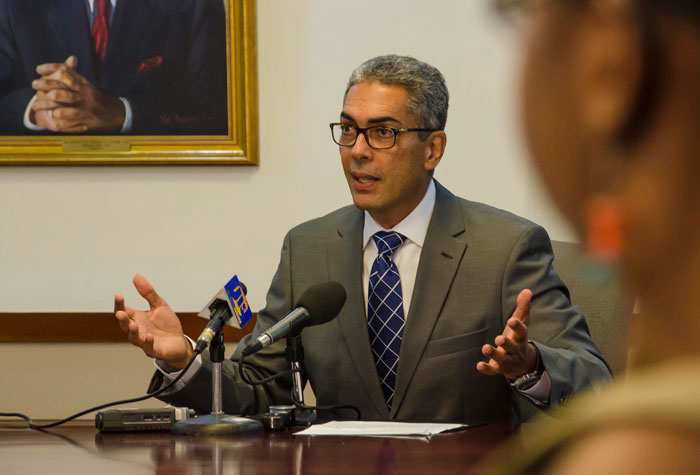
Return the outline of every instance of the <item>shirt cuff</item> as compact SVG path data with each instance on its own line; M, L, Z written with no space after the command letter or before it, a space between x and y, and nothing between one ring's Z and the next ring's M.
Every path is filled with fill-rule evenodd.
M549 402L551 390L551 380L546 370L544 370L541 375L539 380L530 388L526 390L518 390L518 392L538 406L547 406Z
M41 131L45 129L36 125L31 122L29 117L31 112L31 108L33 104L36 100L36 94L30 100L25 110L23 118L23 122L25 127L30 130L37 131Z
M132 127L133 123L133 116L132 109L128 100L123 97L119 97L120 101L124 104L125 110L125 119L123 125L121 129L121 133L123 134L131 132Z
M133 121L133 113L129 101L123 97L119 97L119 99L123 104L125 108L125 117L124 122L120 131L123 134L131 132ZM34 95L29 102L25 110L23 121L25 127L30 130L37 131L47 130L32 123L29 117L31 112L31 108L36 99L36 95Z
M195 376L202 366L201 359L201 354L198 354L190 367L180 380L170 389L164 392L164 394L171 394L179 391L185 387L191 379ZM179 376L182 370L174 367L164 360L155 358L154 363L158 371L160 371L163 375L163 381L161 387L163 387ZM196 346L192 339L185 335L186 339L193 348Z

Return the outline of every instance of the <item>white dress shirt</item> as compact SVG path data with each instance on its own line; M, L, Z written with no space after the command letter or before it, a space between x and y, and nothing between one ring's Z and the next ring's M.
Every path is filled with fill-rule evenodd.
M378 254L378 249L372 235L380 231L395 231L408 238L394 251L392 260L397 265L401 283L404 311L404 317L408 316L412 296L421 254L429 223L434 209L436 192L434 182L431 180L428 190L420 203L407 217L391 229L384 229L375 221L367 211L364 212L363 250L363 285L365 308L367 308L368 299L369 277L374 262Z
M88 0L89 13L91 14L91 18L94 11L94 6L95 0ZM113 13L117 3L117 0L110 0L110 1L112 8L111 10ZM111 15L110 17L110 22L111 20Z

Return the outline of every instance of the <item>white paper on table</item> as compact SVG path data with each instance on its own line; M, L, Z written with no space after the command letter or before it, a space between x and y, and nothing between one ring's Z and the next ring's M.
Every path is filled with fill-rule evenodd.
M302 431L296 433L293 435L315 435L338 436L388 436L392 437L397 436L429 436L449 431L465 428L468 426L461 424L439 423L420 423L398 422L368 421L332 421L322 424L313 425Z

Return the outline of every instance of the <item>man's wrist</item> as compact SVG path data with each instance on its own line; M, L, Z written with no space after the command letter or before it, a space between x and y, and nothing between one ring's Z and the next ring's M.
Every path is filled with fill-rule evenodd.
M535 354L535 363L531 367L531 369L513 380L509 380L511 387L519 391L524 391L533 387L540 379L544 370L539 352L534 344L530 340L527 344L531 347Z
M25 112L23 116L23 123L26 128L33 131L42 131L47 129L39 126L35 123L35 114L32 108L32 106L36 100L36 93L30 100L25 108Z
M531 373L533 372L541 374L544 370L541 358L539 351L534 343L529 339L528 346L534 351L535 357L535 362L531 370L527 373Z
M165 361L165 363L178 371L183 369L189 362L192 358L194 354L193 345L191 340L187 336L183 334L183 338L185 341L186 349L186 353L184 357L177 360L171 361Z

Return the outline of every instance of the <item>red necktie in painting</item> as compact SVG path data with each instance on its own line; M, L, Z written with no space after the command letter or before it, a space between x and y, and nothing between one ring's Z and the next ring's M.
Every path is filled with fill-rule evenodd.
M104 62L108 39L109 19L109 10L111 6L111 0L95 0L94 6L97 10L97 14L92 26L92 34L94 42L94 50L96 58L102 63Z

